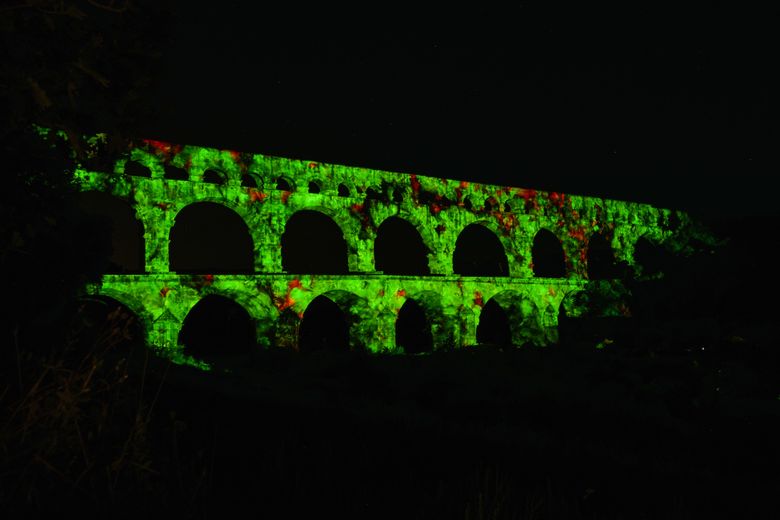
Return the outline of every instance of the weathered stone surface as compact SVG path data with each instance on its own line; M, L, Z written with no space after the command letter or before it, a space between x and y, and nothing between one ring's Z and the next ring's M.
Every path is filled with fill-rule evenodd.
M402 305L410 297L422 305L433 332L436 350L475 344L481 309L493 297L510 319L512 343L545 345L557 339L557 318L562 302L570 315L577 315L576 295L587 286L588 241L596 232L604 235L618 260L641 274L634 261L634 246L640 237L676 250L685 249L690 220L685 213L636 203L366 169L145 140L137 143L115 162L114 172L75 171L83 190L105 191L130 203L144 228L145 275L104 275L100 283L88 287L90 292L115 298L136 312L146 327L149 344L179 356L178 332L190 309L207 294L219 294L232 299L244 307L256 324L258 344L296 346L291 318L303 319L308 303L321 294L338 304L350 325L350 347L377 352L395 350L395 319ZM169 238L179 212L197 202L213 202L231 209L246 223L253 240L255 273L182 275L169 271ZM287 221L300 210L312 210L328 216L339 226L347 245L349 275L284 274L281 242ZM384 274L375 270L374 244L379 226L389 217L402 218L414 226L428 251L429 276L404 276ZM453 256L461 230L472 224L482 225L497 237L507 257L508 276L461 276L453 273ZM565 278L535 278L532 251L535 235L544 228L559 239L565 259ZM167 165L184 169L190 180L174 180L164 177ZM150 177L125 175L125 171L140 171L130 160L149 168Z

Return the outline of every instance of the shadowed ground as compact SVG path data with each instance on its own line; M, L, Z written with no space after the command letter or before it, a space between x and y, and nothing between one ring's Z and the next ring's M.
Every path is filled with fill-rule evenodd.
M216 371L206 373L158 359L138 342L139 329L126 319L127 311L95 300L72 317L68 347L55 345L42 353L24 347L32 338L20 338L21 356L6 351L1 433L4 472L0 477L0 509L39 515L76 510L83 516L133 517L159 513L202 518L245 515L293 518L333 513L342 518L773 518L780 482L774 472L780 457L776 442L780 429L777 328L772 324L771 285L760 292L740 283L756 269L755 249L764 246L739 227L728 257L707 254L677 264L664 257L666 277L632 286L633 317L620 323L594 319L574 322L561 343L547 348L500 347L507 334L483 332L486 345L426 355L369 355L326 348L238 351L215 362ZM497 314L494 328L504 322Z

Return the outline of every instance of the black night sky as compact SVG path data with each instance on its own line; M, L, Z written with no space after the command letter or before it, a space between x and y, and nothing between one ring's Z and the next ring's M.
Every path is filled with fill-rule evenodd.
M773 95L778 89L776 19L764 12L713 2L669 8L649 4L638 7L565 6L548 2L521 2L508 11L476 6L427 14L390 6L359 11L232 6L224 1L207 8L176 10L164 61L166 68L152 102L160 115L142 130L149 138L397 171L632 200L685 209L707 217L776 214L774 198L778 105Z

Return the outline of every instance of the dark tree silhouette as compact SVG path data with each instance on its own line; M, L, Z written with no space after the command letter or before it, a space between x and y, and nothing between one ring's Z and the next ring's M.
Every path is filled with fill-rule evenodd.
M100 0L20 0L0 4L0 152L4 158L3 187L0 193L0 267L10 275L5 289L12 308L1 316L4 346L26 341L28 345L44 343L40 336L58 334L52 320L62 315L66 300L72 297L88 278L94 278L107 263L111 251L110 236L87 222L67 204L74 199L74 188L70 183L75 161L96 169L113 160L112 150L124 149L125 135L138 132L133 130L152 113L148 95L161 66L162 47L170 21L163 4L149 0L107 3ZM97 157L90 158L80 134L107 133L107 140ZM42 139L32 123L63 132L68 140L53 137ZM46 326L32 323L48 320Z
M153 80L161 70L161 45L167 37L171 16L165 9L165 3L148 0L105 2L97 0L20 0L13 4L0 7L0 61L4 80L0 86L0 117L3 121L2 135L14 132L33 121L45 126L65 130L73 148L82 159L86 157L84 144L78 134L95 131L109 133L109 146L121 147L122 137L152 114L148 99Z

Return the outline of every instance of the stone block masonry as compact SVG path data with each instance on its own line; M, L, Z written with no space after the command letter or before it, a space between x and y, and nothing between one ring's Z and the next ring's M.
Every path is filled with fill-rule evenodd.
M589 279L590 241L597 234L608 245L616 263L622 263L634 277L644 275L633 254L640 238L684 253L690 239L691 220L686 213L645 204L361 168L140 139L113 159L111 171L94 171L81 165L73 173L82 190L103 192L129 203L144 229L144 270L137 274L106 274L86 291L116 299L138 315L151 346L180 361L186 361L178 334L190 310L207 295L221 295L241 305L253 321L259 348L295 348L297 331L291 320L305 320L308 303L323 295L341 308L349 328L349 348L378 352L398 351L395 323L404 304L411 299L421 306L432 333L434 350L476 345L482 310L492 299L507 315L512 344L547 345L556 342L558 316L562 306L570 316L582 311L577 298L596 282ZM253 272L176 273L171 268L171 233L184 209L204 202L221 205L242 219L251 237ZM346 246L347 273L285 272L283 237L290 218L302 211L321 213L338 226ZM386 220L399 218L413 226L426 251L428 270L420 276L377 271L374 245ZM474 225L488 231L504 255L502 272L476 276L456 272L460 233ZM565 268L558 277L543 276L534 251L540 234L556 237ZM619 280L598 281L619 295L622 287ZM629 313L618 301L612 313Z

